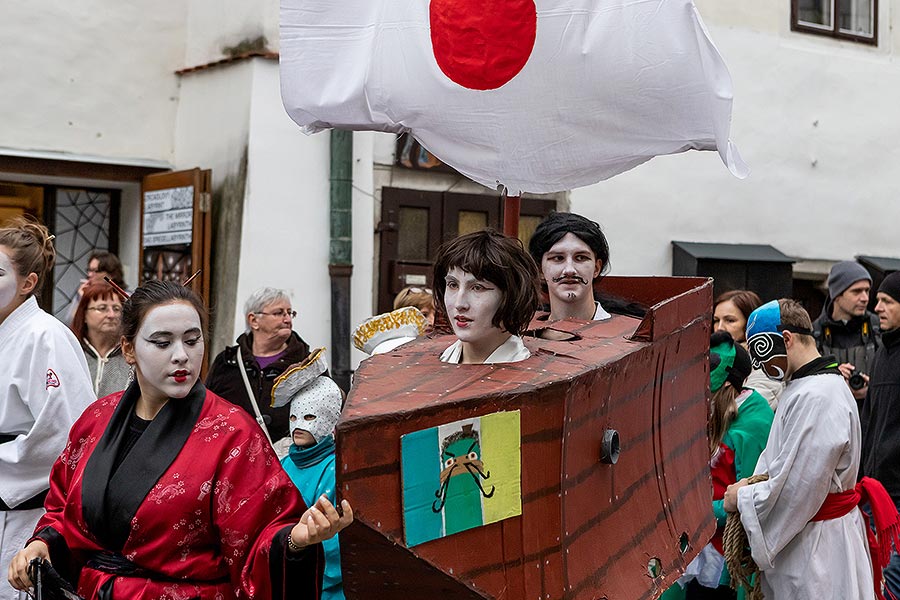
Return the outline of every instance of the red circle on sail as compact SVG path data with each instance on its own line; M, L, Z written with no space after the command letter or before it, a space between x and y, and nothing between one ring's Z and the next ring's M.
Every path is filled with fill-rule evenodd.
M430 18L432 45L437 64L446 76L457 84L470 89L487 90L499 88L516 76L527 62L533 50L536 36L537 16L534 0L430 0Z

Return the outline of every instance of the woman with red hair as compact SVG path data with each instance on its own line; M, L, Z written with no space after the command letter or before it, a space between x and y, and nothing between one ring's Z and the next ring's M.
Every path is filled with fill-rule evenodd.
M114 289L106 282L88 284L84 289L81 300L74 314L71 329L81 343L89 369L95 394L99 398L126 388L130 378L130 369L125 360L120 346L122 305L122 300Z

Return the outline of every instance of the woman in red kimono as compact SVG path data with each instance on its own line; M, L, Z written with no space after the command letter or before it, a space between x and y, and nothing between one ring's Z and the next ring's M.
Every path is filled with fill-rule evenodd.
M68 444L52 469L46 515L39 521L34 537L9 566L9 583L21 590L31 585L26 566L35 556L50 560L58 572L77 584L78 593L88 599L111 600L141 599L194 600L317 598L324 562L320 541L330 538L353 521L349 503L342 501L342 515L323 497L309 510L281 467L258 425L242 410L210 392L198 381L204 350L205 309L197 296L181 285L151 281L134 292L123 310L123 352L137 379L125 390L94 402L71 429Z

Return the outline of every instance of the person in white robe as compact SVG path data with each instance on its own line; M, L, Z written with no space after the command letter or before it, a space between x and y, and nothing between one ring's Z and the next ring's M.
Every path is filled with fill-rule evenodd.
M788 378L765 449L759 459L754 474L768 473L769 480L750 485L745 478L727 488L724 501L725 510L738 513L749 540L752 556L761 572L760 580L764 597L773 600L869 600L876 597L863 513L855 506L841 517L820 519L817 515L830 495L855 490L861 447L861 430L856 405L832 357L820 357L811 334L811 319L799 304L789 299L766 303L751 314L747 328L748 344L754 367L763 369L772 379Z
M436 257L433 277L436 307L449 322L458 339L441 354L440 361L458 364L480 364L516 362L526 359L531 355L520 335L528 326L538 306L538 268L519 240L488 230L461 236L442 245Z
M25 546L43 512L43 498L48 488L51 467L64 448L71 425L95 398L84 354L77 339L65 325L39 307L34 294L44 276L52 272L54 257L52 238L43 226L28 222L15 221L12 226L0 230L0 363L3 367L0 371L0 564L4 572L15 554ZM10 587L5 577L0 579L0 600L24 600L27 595Z

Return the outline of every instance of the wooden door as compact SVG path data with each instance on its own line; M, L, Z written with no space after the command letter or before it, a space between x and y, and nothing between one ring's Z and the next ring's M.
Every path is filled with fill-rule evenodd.
M377 307L378 313L392 310L394 296L406 286L433 287L432 274L434 256L441 243L455 237L490 227L499 230L501 226L502 200L499 196L425 191L383 187L381 221L376 229L380 236L379 278ZM555 208L555 201L527 198L522 200L519 224L519 237L526 246L537 224Z
M0 183L0 226L4 225L11 219L18 216L31 215L39 220L43 220L44 192L42 187L8 183Z
M4 226L15 217L30 216L43 223L44 219L44 209L45 201L44 188L40 186L9 183L0 183L0 227ZM53 287L53 275L45 278L40 289L34 291L40 306L51 312L51 303Z
M211 221L211 171L197 168L191 170L151 175L143 178L142 193L140 267L139 283L154 279L184 282L199 269L200 273L191 283L191 288L208 302L211 282L210 261L212 228Z
M394 296L406 286L429 287L433 257L441 243L441 224L442 193L392 188L384 188L382 192L382 218L376 230L380 235L380 250L378 312L385 312L392 309Z
M502 200L500 196L445 193L443 197L443 231L445 239L450 239L489 228L502 229L501 220L501 204Z

